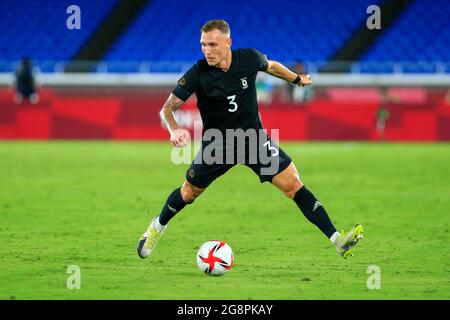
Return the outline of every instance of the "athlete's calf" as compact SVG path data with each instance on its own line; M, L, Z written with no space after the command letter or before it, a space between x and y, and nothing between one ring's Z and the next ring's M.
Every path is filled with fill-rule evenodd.
M285 195L294 200L294 201L308 220L315 225L334 243L335 243L339 234L330 219L326 211L322 205L300 180L297 169L292 162L288 167L277 175L272 180L272 184L281 190Z

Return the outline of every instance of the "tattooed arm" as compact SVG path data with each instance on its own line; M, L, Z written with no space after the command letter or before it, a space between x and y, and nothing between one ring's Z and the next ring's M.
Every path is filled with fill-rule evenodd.
M162 121L168 130L170 134L172 134L174 130L178 129L179 128L173 113L181 107L184 103L184 102L173 94L170 94L170 95L164 105L160 112L160 116Z
M160 112L160 116L163 123L166 127L171 135L170 138L171 143L176 147L183 147L187 145L189 141L190 137L189 131L185 129L179 128L173 113L181 107L185 103L173 94L170 94L169 98L168 98Z

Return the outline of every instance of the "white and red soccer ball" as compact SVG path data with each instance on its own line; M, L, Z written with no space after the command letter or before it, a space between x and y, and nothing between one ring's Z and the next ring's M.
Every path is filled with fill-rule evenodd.
M234 259L233 252L230 246L224 242L219 240L212 240L204 243L200 248L197 254L197 264L201 271L209 275L214 276L220 276L226 273L230 270L234 263Z

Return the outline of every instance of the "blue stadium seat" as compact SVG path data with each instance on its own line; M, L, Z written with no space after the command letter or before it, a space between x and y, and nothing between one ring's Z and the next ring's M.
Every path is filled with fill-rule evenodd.
M198 29L209 19L225 19L230 23L234 48L245 47L255 47L272 58L288 64L297 59L305 61L326 61L342 44L366 19L366 8L371 4L380 2L371 0L339 0L304 1L282 0L275 1L263 0L249 0L245 1L229 0L224 3L207 0L193 0L181 1L153 0L140 14L124 35L119 39L105 58L106 61L124 61L131 60L159 62L175 60L183 60L191 63L203 57L199 43L200 34ZM175 66L162 71L175 70L179 72L180 67Z
M40 61L66 61L73 57L115 4L116 0L79 0L71 2L58 0L32 1L24 0L1 0L0 5L0 60L18 61L24 56L28 56L42 69L46 71L53 71L50 65ZM81 30L69 30L66 26L66 19L70 15L66 13L67 7L73 3L77 4L81 11Z
M429 62L438 61L446 63L450 63L450 1L444 0L426 1L428 0L415 0L407 9L394 23L392 27L385 32L379 40L361 59L362 62L398 62L402 64L402 71L405 72L423 73L436 72L436 65ZM366 68L365 72L377 72L377 69Z
M296 60L312 62L319 66L324 64L367 19L366 9L369 5L378 4L383 0L328 0L314 1L292 0L229 0L225 2L205 0L151 0L103 58L108 64L108 71L121 72L181 72L202 56L199 40L200 36L199 29L209 19L225 19L231 24L233 48L253 47L258 49L269 57L289 65ZM49 61L68 61L73 57L99 25L118 0L78 0L74 2L81 7L82 30L67 30L66 25L68 2L59 0L34 1L22 0L1 0L0 5L0 71L11 70L13 65L26 54L44 71L53 71L54 67ZM368 51L362 57L360 71L372 73L411 72L450 72L450 0L415 0Z

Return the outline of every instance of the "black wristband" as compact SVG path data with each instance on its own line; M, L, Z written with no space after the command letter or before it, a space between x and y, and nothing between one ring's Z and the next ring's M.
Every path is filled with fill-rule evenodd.
M296 78L296 79L292 81L292 83L297 85L301 80L301 78L298 74Z

